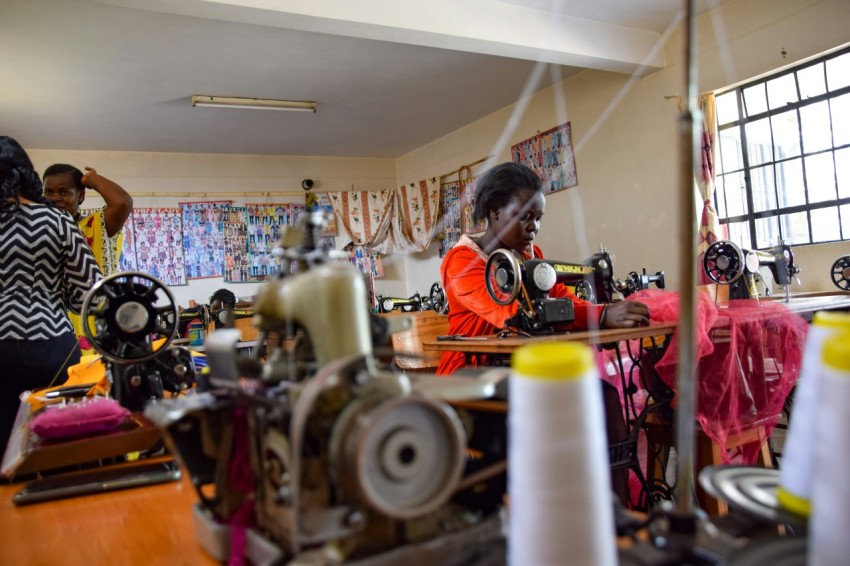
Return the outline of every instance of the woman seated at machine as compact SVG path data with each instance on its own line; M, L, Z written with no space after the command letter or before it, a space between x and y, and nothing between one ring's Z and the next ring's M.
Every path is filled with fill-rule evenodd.
M485 285L485 268L488 257L493 251L502 248L519 254L525 259L542 258L542 252L533 242L539 230L545 207L544 188L541 180L529 167L514 163L504 163L489 170L477 181L473 217L474 222L487 221L486 231L475 239L464 234L445 257L440 269L449 309L449 334L464 336L492 335L504 328L505 321L513 316L518 308L516 303L503 306L496 303L489 295ZM649 311L646 305L633 301L622 301L606 305L596 305L579 299L564 284L557 284L549 291L551 297L568 297L573 304L574 320L562 330L583 330L591 328L627 328L649 324ZM466 357L462 352L443 352L437 374L446 375L468 365ZM475 365L477 361L471 359L470 364Z

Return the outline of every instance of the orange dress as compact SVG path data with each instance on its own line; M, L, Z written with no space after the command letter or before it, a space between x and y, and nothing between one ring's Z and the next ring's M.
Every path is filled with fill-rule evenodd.
M514 315L518 308L516 304L502 306L495 303L489 295L485 285L485 269L487 256L469 236L464 235L446 255L441 265L441 277L449 308L449 335L482 336L495 334L504 328L504 321ZM563 330L587 329L589 320L599 323L604 305L596 305L578 298L564 284L557 284L550 292L551 297L569 297L574 304L575 320ZM468 365L475 366L486 363L485 357L479 356L468 361L463 352L443 352L436 374L447 375ZM541 250L534 244L534 258L543 258ZM523 254L526 259L531 259L530 255Z

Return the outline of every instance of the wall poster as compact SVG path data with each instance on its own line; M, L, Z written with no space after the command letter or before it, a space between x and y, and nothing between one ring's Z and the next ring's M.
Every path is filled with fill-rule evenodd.
M224 276L223 211L230 206L231 201L212 201L210 202L198 202L180 203L183 225L183 244L185 256L186 274L187 279L215 277Z
M578 185L575 160L571 140L571 124L568 122L512 146L511 151L513 161L527 166L534 170L543 181L546 192L554 192Z
M188 284L184 266L183 246L181 244L181 208L138 208L133 211L133 229L125 232L125 242L129 239L135 239L135 264L138 271L149 274L159 279L165 284L171 286ZM127 238L127 232L133 233L132 238Z

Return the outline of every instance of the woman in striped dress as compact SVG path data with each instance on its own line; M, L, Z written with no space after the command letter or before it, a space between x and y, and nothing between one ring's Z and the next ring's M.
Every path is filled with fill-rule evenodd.
M4 448L12 431L19 405L19 396L24 391L63 383L67 377L67 368L79 362L80 350L67 311L79 313L85 294L100 276L101 272L84 236L70 214L51 205L43 196L42 183L27 154L17 141L7 136L0 136L0 358L4 367L0 379L0 447Z

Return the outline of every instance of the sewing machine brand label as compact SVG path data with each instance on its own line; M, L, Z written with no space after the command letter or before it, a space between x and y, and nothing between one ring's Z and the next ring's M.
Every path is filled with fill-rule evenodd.
M575 274L589 274L594 272L594 269L592 267L576 265L566 264L552 264L556 272Z

